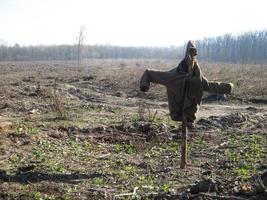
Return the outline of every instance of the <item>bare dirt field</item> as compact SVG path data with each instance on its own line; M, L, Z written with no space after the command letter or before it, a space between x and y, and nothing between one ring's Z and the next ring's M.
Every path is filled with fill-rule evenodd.
M188 168L180 169L181 124L170 120L168 109L165 88L154 84L147 93L139 92L139 79L145 68L169 69L178 65L176 60L130 60L86 60L79 68L75 63L62 61L40 62L0 62L0 199L32 199L36 200L67 199L229 199L267 199L267 69L267 65L250 65L215 63L200 63L205 76L210 80L233 82L235 86L233 94L221 97L219 101L208 98L206 93L195 125L189 129Z

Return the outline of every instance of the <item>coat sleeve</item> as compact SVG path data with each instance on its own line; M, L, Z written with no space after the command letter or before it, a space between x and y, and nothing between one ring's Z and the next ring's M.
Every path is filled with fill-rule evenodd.
M168 84L171 80L171 73L168 71L163 71L149 70L147 69L143 74L140 81L140 90L144 92L148 91L148 90L150 86L150 82L167 86Z
M233 84L231 83L218 82L214 81L208 81L203 75L202 80L202 84L203 90L209 92L209 93L218 94L229 94L231 93L233 88Z

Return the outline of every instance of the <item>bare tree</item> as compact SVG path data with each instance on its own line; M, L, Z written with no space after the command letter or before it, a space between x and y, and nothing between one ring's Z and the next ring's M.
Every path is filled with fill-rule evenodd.
M85 35L85 27L83 26L81 26L78 38L77 39L77 56L78 64L80 67L82 59L82 54L83 44L85 36L84 33Z

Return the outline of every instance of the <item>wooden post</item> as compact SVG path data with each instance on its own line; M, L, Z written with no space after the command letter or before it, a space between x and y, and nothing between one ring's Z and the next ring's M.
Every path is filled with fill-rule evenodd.
M181 161L180 168L183 169L186 167L187 161L187 137L188 133L187 124L187 120L185 116L183 116L182 119L182 136L181 153Z

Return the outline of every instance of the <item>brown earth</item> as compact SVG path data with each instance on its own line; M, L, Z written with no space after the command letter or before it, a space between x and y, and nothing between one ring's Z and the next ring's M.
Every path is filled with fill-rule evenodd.
M198 121L189 129L188 150L188 165L186 169L180 169L181 124L171 121L168 112L164 87L153 85L147 95L139 92L138 81L145 67L166 69L170 66L175 66L175 61L165 60L89 60L79 67L70 62L26 62L0 63L1 78L0 97L0 199L197 199L266 199L267 176L266 171L267 148L266 147L267 125L266 86L262 66L254 66L263 79L248 88L239 84L233 94L222 100L203 104L198 114ZM241 71L239 66L231 65L229 70L224 64L223 70L215 64L203 63L203 67L209 79L244 82L248 79L250 66L244 66ZM252 103L251 99L257 99L256 103Z

